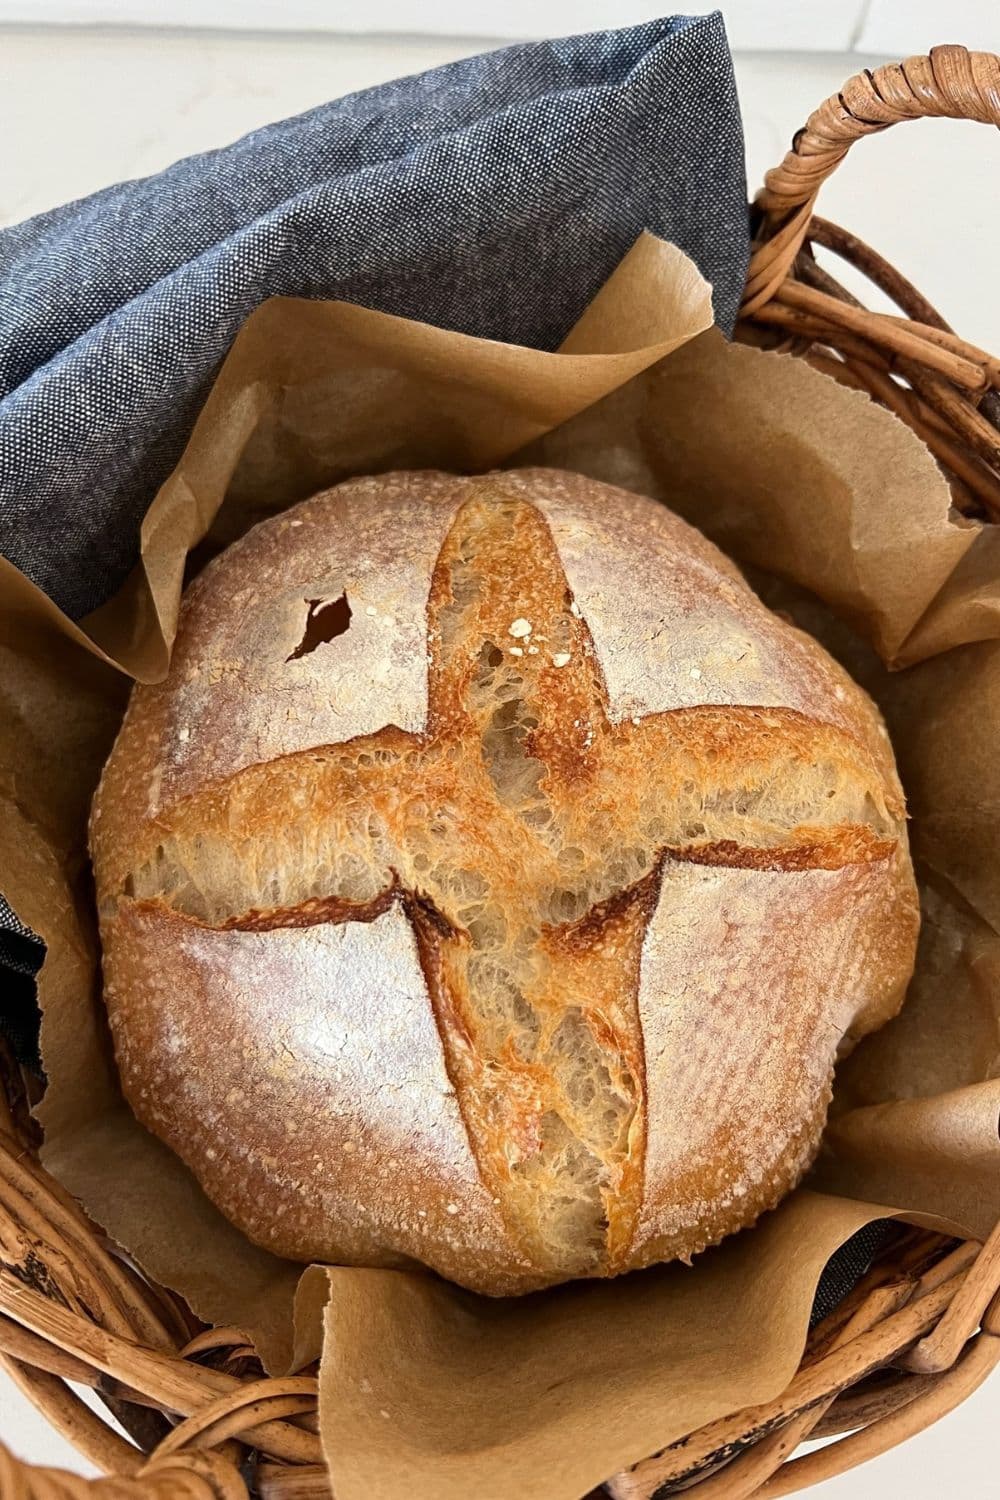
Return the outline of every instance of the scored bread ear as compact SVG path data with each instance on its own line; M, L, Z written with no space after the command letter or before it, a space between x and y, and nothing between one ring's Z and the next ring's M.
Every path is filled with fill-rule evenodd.
M428 604L429 644L433 667L429 683L429 732L464 732L457 721L469 719L501 799L530 819L544 810L539 785L542 776L554 799L580 779L595 732L607 730L605 687L588 628L572 597L550 528L535 505L495 481L483 481L477 493L461 507L446 537L433 574Z

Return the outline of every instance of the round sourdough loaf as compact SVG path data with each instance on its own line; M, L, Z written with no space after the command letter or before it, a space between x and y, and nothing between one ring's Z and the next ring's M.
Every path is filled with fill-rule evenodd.
M767 611L724 555L658 503L565 472L525 470L470 479L418 471L349 482L260 524L206 568L187 591L168 679L136 688L93 807L92 833L110 1021L124 1090L138 1118L186 1160L218 1207L256 1242L295 1259L386 1266L420 1263L482 1293L505 1294L690 1256L770 1209L800 1178L818 1148L836 1056L898 1010L912 966L918 918L899 787L885 730L870 700L814 642Z

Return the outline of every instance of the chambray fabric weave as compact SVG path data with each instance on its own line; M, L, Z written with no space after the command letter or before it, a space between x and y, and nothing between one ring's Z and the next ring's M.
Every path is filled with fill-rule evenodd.
M837 1250L827 1264L817 1289L810 1318L810 1328L814 1327L834 1311L845 1295L864 1275L880 1252L887 1248L898 1226L891 1220L875 1220L858 1231Z
M0 1034L6 1037L18 1059L33 1068L38 1063L38 1014L35 999L35 979L44 957L44 946L34 932L22 923L5 899L0 894L0 983L3 987L0 1005Z
M271 294L343 299L473 334L552 349L644 227L681 245L714 284L717 319L728 331L735 317L749 253L741 126L723 20L717 16L663 19L624 30L507 48L344 98L138 181L127 182L0 232L0 549L75 618L113 593L135 559L140 518L178 457L213 376L244 318Z

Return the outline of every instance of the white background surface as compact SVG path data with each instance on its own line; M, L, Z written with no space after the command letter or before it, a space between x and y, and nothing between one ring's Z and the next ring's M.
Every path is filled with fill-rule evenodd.
M0 0L0 21L232 28L238 30L316 31L517 38L554 35L640 21L664 14L670 8L651 0L513 0L473 8L466 0L368 0L360 10L354 0ZM717 0L724 11L733 50L880 51L899 56L957 39L971 48L992 49L997 23L997 0L895 0ZM676 9L698 15L716 7L705 0L694 0Z
M181 155L227 143L247 130L349 91L489 46L477 33L540 34L622 23L659 8L601 0L546 0L471 10L465 0L433 0L422 7L372 0L361 8L316 0L192 0L184 5L170 0L0 0L0 19L167 19L264 26L299 24L326 28L311 35L238 32L13 28L0 34L0 224L10 223L118 180L156 171ZM860 144L824 193L822 211L874 244L915 281L959 329L989 349L1000 350L1000 302L995 293L1000 220L1000 135L977 126L936 121L913 124ZM810 111L853 71L948 40L1000 51L999 0L948 0L947 7L903 0L748 0L723 6L736 47L777 50L736 57L747 137L749 181L754 189ZM940 1500L987 1500L1000 1494L993 1439L1000 1414L1000 1377L996 1377L949 1419L869 1466L814 1489L818 1500ZM0 1374L0 1437L22 1457L93 1473ZM393 27L406 37L336 35L361 18L375 31ZM781 54L777 49L806 47L826 55Z

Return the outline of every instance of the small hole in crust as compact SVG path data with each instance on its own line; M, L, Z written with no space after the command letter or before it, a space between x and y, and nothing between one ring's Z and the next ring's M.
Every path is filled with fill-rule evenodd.
M307 613L303 635L298 645L286 660L290 662L301 658L317 649L321 645L331 642L348 631L353 614L345 593L333 600L314 599L306 600Z

